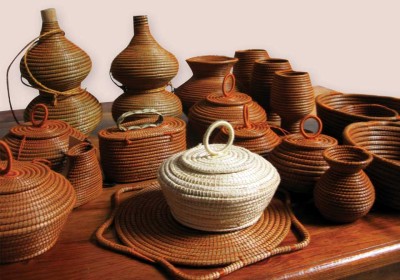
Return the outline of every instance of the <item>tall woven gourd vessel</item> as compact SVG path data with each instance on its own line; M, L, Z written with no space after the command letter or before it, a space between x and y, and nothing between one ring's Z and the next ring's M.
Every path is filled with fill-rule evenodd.
M0 141L0 148L5 151L6 157L6 161L0 161L0 263L6 263L15 262L32 258L45 252L51 248L56 242L61 231L76 201L75 191L69 182L61 175L52 171L44 164L38 161L34 162L24 162L13 160L12 154L6 142Z
M170 92L164 89L170 81L177 73L179 65L175 56L160 46L150 32L147 16L134 16L134 35L128 46L113 60L110 71L114 79L121 83L120 87L124 90L124 93L113 102L112 113L115 122L119 116L128 111L150 108L154 109L166 116L172 116L179 117L182 113L182 106L179 98Z
M42 29L37 43L32 45L26 52L20 63L21 76L26 79L31 86L39 90L40 96L32 100L25 111L24 117L27 121L35 104L41 103L45 104L49 110L49 119L61 119L88 135L98 124L101 120L102 114L102 109L100 104L96 98L80 86L82 82L90 72L91 68L91 61L89 57L84 51L67 39L58 24L55 9L42 10Z
M188 114L190 108L197 102L205 98L211 93L220 92L222 95L221 85L226 75L230 73L233 66L239 59L230 57L214 55L207 55L205 56L199 56L190 58L186 60L194 75L187 81L177 88L176 88L175 92L182 102L184 112Z

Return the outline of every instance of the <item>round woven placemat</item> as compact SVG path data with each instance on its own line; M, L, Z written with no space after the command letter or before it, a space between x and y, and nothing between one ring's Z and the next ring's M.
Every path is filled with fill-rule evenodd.
M262 260L274 255L298 250L307 246L311 240L305 228L299 223L289 207L290 202L288 198L284 201L274 198L257 223L245 229L226 233L211 233L195 230L179 224L172 216L158 183L154 182L148 185L114 209L110 217L96 232L96 238L101 245L121 253L132 255L141 259L161 265L173 276L185 279L215 279L248 265ZM180 270L173 265L202 266L212 266L227 265L222 268L214 268L207 274L188 275ZM292 224L299 233L302 240L295 244L278 247L290 230ZM104 239L103 234L114 221L117 236L126 246ZM115 205L119 204L121 193L137 191L139 187L128 187L117 191L114 197Z

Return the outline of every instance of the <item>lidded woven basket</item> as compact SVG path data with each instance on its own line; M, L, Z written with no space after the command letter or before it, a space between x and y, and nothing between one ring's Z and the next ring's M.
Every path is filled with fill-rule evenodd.
M338 145L338 141L330 136L321 134L322 128L322 122L318 117L309 115L304 118L300 124L300 129L301 133L291 134L282 138L282 143L271 152L268 159L277 168L282 180L281 186L286 189L293 192L308 193L312 193L316 183L323 174L330 166L323 157L323 153L325 149ZM304 129L305 121L311 118L317 120L319 127L317 133L313 134L306 133Z
M127 183L157 178L157 170L162 162L174 154L182 151L186 149L186 124L183 120L173 117L164 117L159 113L152 109L145 109L143 110L133 111L127 112L120 116L117 122L117 127L113 127L101 130L98 134L99 138L100 155L102 168L107 180L122 183ZM159 117L147 117L123 124L125 118L135 115L142 115L157 114Z
M3 140L7 143L11 150L15 159L23 161L30 161L38 158L50 161L52 169L58 172L62 171L66 159L65 154L68 150L69 146L69 141L71 136L79 140L84 140L86 136L65 122L58 120L48 120L48 108L43 104L38 104L32 109L31 118L31 122L15 126L11 128L8 134L4 136ZM36 115L41 116L41 120L36 120Z
M233 231L244 228L256 223L271 200L280 182L280 177L276 169L268 161L244 148L233 146L234 132L232 127L227 121L217 121L210 126L204 135L203 144L173 156L164 162L161 166L158 173L158 180L174 218L183 225L199 230L217 232ZM213 130L220 125L226 126L230 132L228 144L208 144L209 138Z
M39 161L29 162L15 161L8 146L4 141L0 141L0 146L4 149L7 156L7 161L0 161L0 263L9 263L28 259L41 254L48 250L55 244L71 210L72 210L76 200L75 192L68 180L58 173L51 171L49 167Z

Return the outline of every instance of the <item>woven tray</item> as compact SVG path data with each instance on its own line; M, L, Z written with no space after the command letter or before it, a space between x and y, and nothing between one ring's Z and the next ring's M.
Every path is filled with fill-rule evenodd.
M299 250L307 246L310 241L309 233L299 222L291 211L289 206L290 202L287 196L284 202L278 199L274 199L256 224L246 229L227 233L206 233L185 227L174 220L161 191L158 183L154 182L147 186L129 187L117 191L114 197L115 206L110 217L96 232L96 238L100 245L120 253L131 255L139 259L162 266L175 278L190 279L216 279L248 265L252 264L278 254ZM174 265L184 265L196 267L225 266L221 268L211 268L209 273L202 275L192 275L181 271ZM302 239L296 244L278 247L290 230L292 224ZM104 232L108 229L112 222L114 222L117 235L125 245L118 244L103 237ZM127 200L120 205L121 195L122 193L140 190Z

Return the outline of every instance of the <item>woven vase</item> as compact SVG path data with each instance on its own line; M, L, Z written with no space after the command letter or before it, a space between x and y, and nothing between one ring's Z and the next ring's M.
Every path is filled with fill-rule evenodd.
M101 130L98 135L102 168L106 178L109 181L124 183L136 182L156 178L159 165L166 159L173 155L186 149L186 125L184 121L180 119L172 117L164 117L155 110L144 109L144 110L127 112L118 119L117 126ZM148 115L150 114L158 114L158 120L155 116L140 119L132 122L122 123L126 118L132 115Z
M281 71L276 72L272 83L271 98L271 109L281 117L281 127L292 133L298 133L300 128L299 123L304 117L311 113L314 107L314 91L310 79L309 74L305 72L289 71Z
M65 121L85 134L89 134L100 123L102 116L102 109L98 100L84 89L81 88L81 82L86 78L90 71L92 65L89 56L81 49L67 39L58 24L55 9L49 9L41 11L43 23L41 32L37 43L32 45L26 52L20 63L21 76L28 81L31 87L38 89L40 96L32 100L25 112L25 121L30 113L30 109L35 105L41 103L45 104L50 108L49 113L49 119L60 119Z
M323 151L327 148L338 145L338 141L330 136L320 134L322 129L322 122L315 116L308 116L301 121L301 133L295 134L291 134L282 138L282 143L271 152L268 158L277 169L281 176L281 186L285 189L289 191L298 193L311 194L317 182L324 172L330 167L322 155ZM310 118L315 118L319 124L319 129L317 133L313 134L306 133L304 130L305 121Z
M234 135L233 127L227 121L217 121L211 125L204 135L203 144L181 153L174 155L162 164L158 173L158 179L164 195L174 217L179 222L188 227L204 231L221 232L237 230L244 228L256 223L271 200L280 182L279 174L269 162L260 156L240 147L232 146ZM209 138L215 128L222 125L226 126L229 130L230 136L227 144L208 144Z
M70 181L76 192L77 199L75 207L78 207L92 200L101 194L103 182L102 173L97 157L95 148L89 143L84 142L71 147L66 154L68 163L66 177Z
M288 60L284 59L276 58L266 59L256 60L254 64L251 78L250 89L250 94L255 101L256 101L263 107L267 114L268 123L275 125L280 125L280 118L277 114L272 111L271 104L271 92L272 84L275 72L280 71L287 71L292 70L291 66Z
M233 126L235 135L234 145L242 147L247 149L254 153L258 154L266 158L271 151L277 146L281 143L281 139L270 127L267 122L263 122L255 123L250 122L249 117L248 105L244 105L243 112L243 124ZM225 126L220 131L215 137L213 142L218 143L224 143L228 141L229 137L229 131Z
M45 252L51 248L56 242L61 231L75 203L76 199L75 191L69 182L63 176L52 171L44 164L40 162L24 162L13 160L12 153L8 146L5 142L0 141L0 146L5 152L7 161L0 161L0 258L0 263L7 263L20 261L32 258Z
M351 146L335 146L324 151L324 157L331 167L328 170L320 179L315 187L314 194L315 205L324 217L335 222L345 223L352 222L366 215L372 207L375 200L375 190L370 180L363 170L369 165L373 158L371 154L367 153L364 149Z
M208 94L218 92L222 94L221 85L226 75L230 73L231 69L238 59L224 56L208 55L204 56L193 57L186 60L194 75L187 81L177 88L176 88L175 92L182 102L184 111L187 115L190 108L197 102L204 99Z
M256 60L263 59L268 59L269 57L268 52L263 49L249 49L245 50L240 50L236 51L234 57L238 59L238 63L234 65L233 69L233 73L237 80L237 84L238 90L245 93L250 94L250 87L251 79L253 71L253 67Z
M266 113L257 103L253 101L251 97L243 93L238 92L234 90L235 86L235 76L229 73L224 79L221 86L222 94L219 92L209 94L206 98L192 106L189 112L188 132L192 144L197 144L201 141L206 130L215 120L225 120L229 122L233 125L239 124L243 124L243 106L248 104L249 117L249 121L255 123L266 122ZM230 90L227 90L228 84L230 82Z
M86 136L65 122L57 120L48 120L47 118L49 114L46 106L42 104L36 104L31 112L30 122L12 127L7 135L5 135L3 139L11 149L14 158L21 161L30 161L36 159L47 159L51 164L51 168L55 171L60 172L63 170L65 163L65 154L68 150L70 137L76 138L79 140L84 140ZM39 117L40 120L35 119Z

